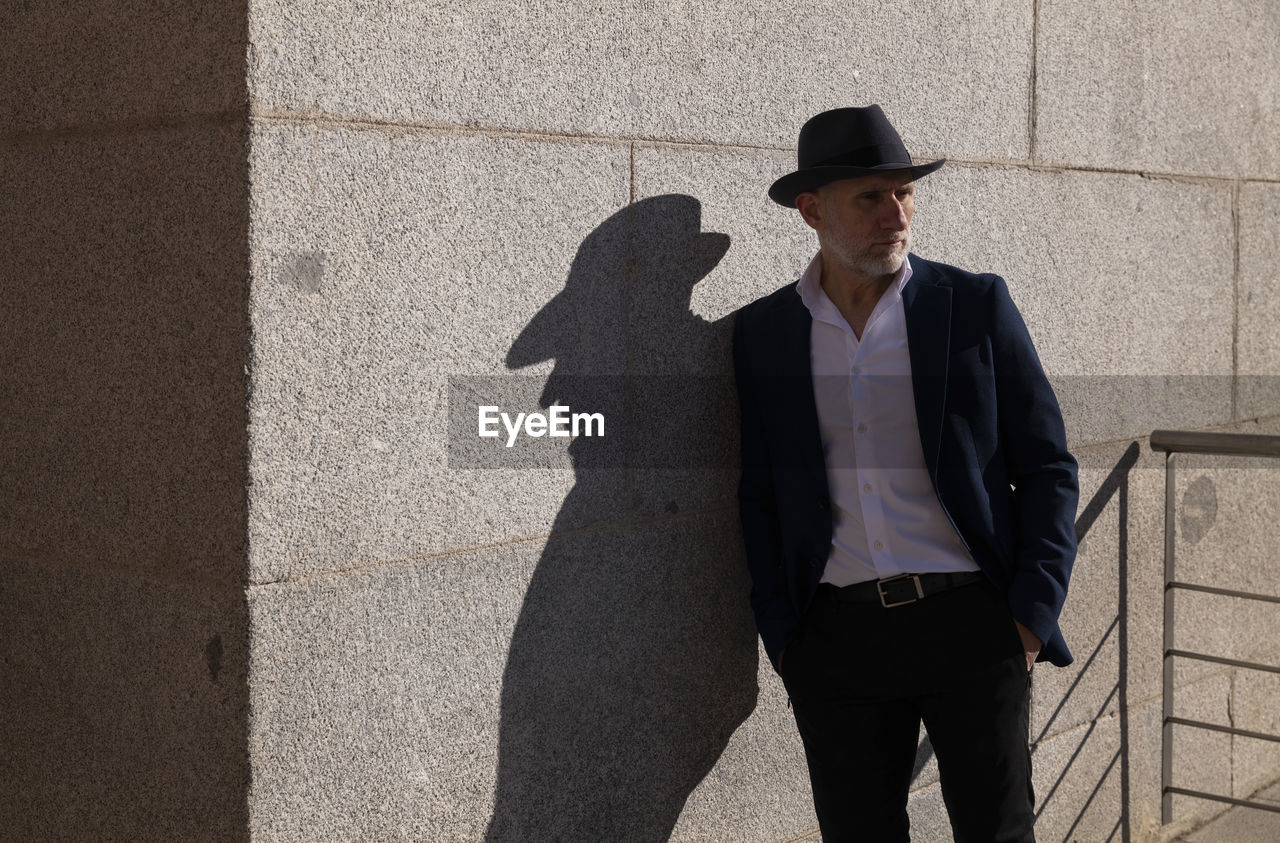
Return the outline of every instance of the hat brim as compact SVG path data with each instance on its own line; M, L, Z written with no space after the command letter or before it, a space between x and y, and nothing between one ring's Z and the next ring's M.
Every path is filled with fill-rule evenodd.
M795 207L795 201L799 194L815 190L823 185L840 180L896 172L908 174L914 180L937 170L946 162L945 158L924 164L908 166L897 164L887 164L870 167L842 166L820 166L794 172L780 178L769 188L768 195L772 200L785 207Z

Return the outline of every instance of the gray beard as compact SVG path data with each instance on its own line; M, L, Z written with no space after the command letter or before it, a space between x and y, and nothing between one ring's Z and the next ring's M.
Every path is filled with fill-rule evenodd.
M904 241L902 249L891 254L879 257L868 254L863 254L855 257L847 254L837 246L835 252L840 262L850 269L867 276L876 277L896 273L901 267L910 248L910 237L909 232Z
M902 252L880 258L868 256L857 262L854 268L864 274L871 276L877 276L895 273L900 269L905 258L906 250Z

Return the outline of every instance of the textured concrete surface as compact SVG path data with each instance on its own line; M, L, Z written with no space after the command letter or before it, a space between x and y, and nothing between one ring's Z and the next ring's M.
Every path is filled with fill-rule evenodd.
M1134 702L1123 716L1120 726L1123 743L1120 762L1121 782L1121 803L1116 808L1125 812L1131 840L1142 841L1165 840L1178 828L1185 830L1189 825L1166 828L1161 827L1161 767L1162 707L1160 697ZM1181 699L1186 700L1185 691Z
M952 843L953 838L949 821L941 793L941 788L937 783L912 792L908 799L908 811L910 823L911 839L920 843Z
M713 324L749 301L796 280L817 249L816 237L794 211L782 208L767 197L767 189L773 180L794 169L794 153L778 151L722 149L690 146L637 144L635 155L635 193L640 198L669 194L687 194L700 201L702 229L727 234L731 243L725 255L694 288L689 310Z
M1108 840L1119 823L1122 800L1122 769L1121 736L1118 717L1106 716L1036 744L1032 755L1037 816L1036 827L1037 840Z
M8 81L0 92L0 134L82 126L91 123L114 123L116 132L127 135L137 130L134 124L216 115L245 108L247 97L245 66L248 4L242 0L207 5L189 0L163 4L96 0L78 4L10 3L0 39L0 77Z
M1231 723L1234 727L1260 733L1280 736L1280 675L1239 669L1233 676L1231 716ZM1276 771L1280 766L1280 743L1233 735L1232 795L1242 799L1276 778Z
M1280 123L1274 104L1280 82L1280 10L1268 0L1236 0L1211 6L1184 0L1153 7L1115 4L1104 1L1046 0L1039 4L1036 97L1036 150L1041 160L1083 166L1226 176L1280 178L1280 150L1274 142ZM1242 84L1241 71L1248 73L1248 82Z
M250 87L255 108L305 113L317 112L400 122L409 121L791 148L797 127L811 114L852 101L885 103L913 150L981 158L1026 158L1028 143L1027 105L1031 63L1032 5L1012 0L960 6L932 0L906 14L894 3L874 2L853 7L828 0L794 8L755 0L728 8L666 1L640 7L569 4L528 6L497 2L396 3L351 9L314 2L262 0L251 6Z
M816 249L811 231L766 197L765 187L795 164L789 154L755 151L711 151L697 147L640 145L635 152L635 192L644 216L669 217L679 206L678 196L697 202L698 218L687 226L702 231L702 251L663 247L659 238L637 243L637 252L658 252L637 275L632 296L632 365L641 394L655 399L634 401L633 417L636 429L633 451L632 499L639 512L657 514L719 504L736 506L737 462L737 414L729 349L734 309L795 279ZM670 452L686 454L686 470L645 467ZM683 414L671 413L673 379L676 387L688 382ZM636 227L638 232L662 230L653 224Z
M181 582L98 569L72 560L56 563L6 551L0 558L0 711L0 776L5 796L0 801L0 826L8 840L230 841L247 839L246 781L249 775L244 599L241 590L208 580Z
M1276 595L1280 574L1280 560L1275 551L1280 539L1280 526L1273 517L1280 506L1280 461L1274 460L1265 468L1234 467L1230 458L1219 458L1222 468L1189 468L1177 471L1177 575L1189 581Z
M1218 818L1180 839L1190 843L1221 843L1226 840L1235 843L1272 843L1280 837L1280 813L1259 810L1241 807L1231 807ZM1280 782L1249 795L1253 800L1280 807Z
M1275 548L1280 545L1280 524L1275 516L1280 509L1280 464L1270 468L1244 468L1190 469L1178 472L1177 575L1181 581L1273 595L1280 593L1280 561ZM1182 649L1240 659L1280 663L1274 642L1280 639L1280 608L1273 604L1179 590L1175 597L1177 624L1176 646ZM1178 659L1178 678L1196 676L1218 668L1214 665Z
M243 134L233 127L214 130L152 133L139 138L69 139L42 145L0 146L0 217L12 238L0 253L0 276L5 304L0 316L0 442L0 544L27 557L178 579L237 580L240 572L244 524L244 355L247 254L243 240L247 219Z
M1239 321L1237 348L1237 369L1240 376L1238 414L1243 419L1280 414L1280 332L1275 328L1280 322L1280 184L1242 184L1239 199L1239 283L1237 294Z
M1123 174L1026 171L1010 167L946 166L919 182L913 228L920 255L1006 278L1050 375L1230 375L1232 240L1230 189ZM1130 330L1135 322L1148 326L1144 332Z
M251 749L255 762L251 829L264 839L368 839L402 835L436 839L482 839L666 837L686 802L756 702L757 655L740 561L717 551L731 541L735 523L721 519L681 519L635 531L594 530L368 571L251 588L254 667ZM757 815L724 815L726 806L712 800L705 815L685 817L685 834L700 837L740 822L749 837ZM778 762L752 754L750 764L758 771ZM764 791L772 784L762 775L753 786Z
M253 670L250 751L254 761L250 827L254 839L271 840L406 838L481 839L492 806L504 651L512 635L522 595L539 557L536 542L452 558L301 582L251 587L249 591Z
M449 375L497 375L538 388L548 376L615 376L623 372L623 253L616 244L592 240L594 230L627 204L628 152L621 146L259 125L253 134L253 295L251 575L257 581L479 545L618 518L623 476L617 465L576 478L567 461L560 470L471 469L450 465L447 429ZM555 319L540 316L562 295L573 296ZM461 435L478 442L473 414ZM504 409L533 412L537 405ZM573 394L557 396L573 407Z
M1145 435L1155 427L1201 427L1229 419L1231 396L1231 343L1233 339L1231 202L1230 189L1098 173L1059 173L967 166L946 166L920 183L915 214L916 251L927 258L1004 276L1058 394L1073 447Z
M791 840L817 830L803 748L782 682L773 671L762 648L758 651L758 692L755 709L729 739L718 761L690 794L669 839L694 842L718 837L757 840Z
M0 144L0 221L8 235L0 257L0 470L0 647L3 651L0 752L0 826L16 839L240 839L246 831L246 632L243 591L246 468L245 389L247 181L242 128L218 127Z
M1210 793L1229 794L1232 780L1232 737L1228 734L1176 725L1174 729L1174 755L1173 783L1177 786ZM1231 676L1229 671L1223 671L1177 688L1174 697L1174 711L1177 716L1214 723L1228 723L1230 707ZM1222 803L1210 803L1191 797L1174 795L1174 821L1192 820L1206 812L1217 813L1223 810ZM1156 699L1151 704L1157 714L1155 723L1159 723L1160 700ZM1155 731L1155 747L1158 752L1160 732Z
M1145 435L1155 427L1201 427L1230 418L1232 362L1232 259L1231 190L1128 175L1075 172L1037 172L998 167L947 166L918 183L913 247L920 255L976 271L996 272L1005 278L1056 388L1073 446Z
M1122 796L1127 793L1127 818L1131 839L1139 841L1166 841L1190 830L1223 810L1223 804L1179 796L1174 797L1174 822L1161 826L1161 772L1162 704L1159 696L1134 704L1125 716L1116 718L1128 729L1120 733L1125 736L1119 765ZM1231 736L1213 732L1174 727L1174 783L1179 786L1209 790L1229 787L1231 772ZM1211 721L1225 714L1229 707L1230 675L1224 672L1178 688L1175 697L1175 711L1181 716Z
M1029 171L1012 168L949 165L919 182L913 229L919 254L977 271L996 272L1006 278L1051 375L1230 375L1231 283L1233 257L1230 190L1224 186L1201 185L1123 174ZM1141 333L1129 329L1136 321L1149 328Z
M733 398L724 390L729 313L797 276L814 249L813 235L764 196L770 181L792 168L795 129L814 111L881 101L917 155L965 159L920 182L915 249L924 257L1005 275L1058 389L1082 466L1081 555L1063 623L1078 663L1036 670L1033 721L1041 839L1165 839L1191 831L1222 806L1179 798L1177 824L1159 829L1161 460L1139 440L1155 426L1280 431L1275 335L1276 123L1277 12L1259 0L1137 11L1100 3L872 4L598 7L395 1L348 9L306 0L211 8L90 5L69 16L26 7L6 33L0 63L12 90L0 97L0 215L12 237L0 260L5 307L0 335L0 601L7 712L3 826L29 837L340 839L817 839L802 754L785 696L751 632L732 500ZM1272 588L1276 487L1274 467L1187 460L1179 479L1179 557L1188 576ZM490 394L518 411L603 401L616 437L488 449L468 427L469 407ZM1274 682L1225 668L1180 665L1177 712L1218 722L1274 726ZM1272 746L1178 728L1178 783L1243 794L1277 768ZM1259 642L1278 639L1275 615L1180 597L1180 644L1271 659ZM950 839L930 747L922 743L910 804L917 839Z

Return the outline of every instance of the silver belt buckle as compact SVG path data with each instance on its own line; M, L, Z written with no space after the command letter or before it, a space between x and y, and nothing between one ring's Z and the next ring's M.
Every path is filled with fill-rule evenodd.
M889 578L877 580L877 589L882 607L889 608L910 604L916 602L924 597L922 586L918 574L906 573ZM883 585L889 583L910 578L915 586L916 596L909 599L891 603L887 601Z

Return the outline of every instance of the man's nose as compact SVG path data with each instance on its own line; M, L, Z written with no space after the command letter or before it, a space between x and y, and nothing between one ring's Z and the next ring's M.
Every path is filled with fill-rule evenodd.
M892 230L905 230L909 224L905 204L895 197L890 199L882 218L882 225L886 228Z

